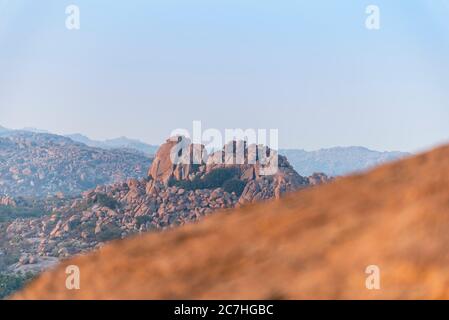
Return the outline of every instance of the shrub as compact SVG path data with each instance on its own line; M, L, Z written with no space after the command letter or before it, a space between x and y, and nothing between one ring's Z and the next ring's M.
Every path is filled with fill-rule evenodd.
M152 218L149 216L138 216L136 219L137 224L139 227L146 224L147 222L151 222Z
M42 216L46 214L46 213L43 209L32 207L20 207L4 206L0 206L0 222L4 222L16 219L17 218L33 218Z
M223 187L224 191L230 193L234 192L237 196L240 196L243 192L246 185L247 184L243 181L236 179L232 179L227 181L223 184Z
M116 209L118 206L118 202L114 199L102 193L98 193L93 200L90 200L89 205L96 204L112 209Z
M178 181L174 179L170 180L168 186L174 186L187 190L208 189L213 189L223 187L225 182L232 179L236 177L239 172L237 168L220 168L212 171L205 175L202 179L198 177L191 181L189 180L182 180Z
M206 188L210 189L222 187L225 182L231 179L235 178L238 173L238 169L236 168L220 168L212 171L207 174L202 181Z
M0 299L3 299L7 297L15 292L19 290L26 285L28 281L32 279L33 276L30 274L21 275L23 274L13 275L0 274Z
M186 180L182 180L178 181L173 179L173 180L170 181L168 185L171 186L176 186L176 187L184 189L188 191L192 190L201 189L201 184L199 181L199 179L195 179L194 181Z
M110 240L120 239L122 231L121 230L118 226L110 225L106 227L105 228L105 229L96 236L98 241L103 242L112 241Z

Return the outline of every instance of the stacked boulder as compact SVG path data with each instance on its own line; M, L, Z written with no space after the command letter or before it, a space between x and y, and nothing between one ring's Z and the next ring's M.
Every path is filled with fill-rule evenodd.
M150 190L155 185L169 185L171 181L177 181L199 179L204 179L206 175L216 170L226 168L234 169L236 173L235 178L245 183L245 188L239 199L239 205L273 198L279 198L284 194L305 187L309 184L309 180L299 175L289 163L287 159L268 147L253 144L247 145L246 141L232 141L225 145L223 149L209 154L203 145L193 144L185 137L175 137L169 139L161 147L157 153L149 172L150 184Z

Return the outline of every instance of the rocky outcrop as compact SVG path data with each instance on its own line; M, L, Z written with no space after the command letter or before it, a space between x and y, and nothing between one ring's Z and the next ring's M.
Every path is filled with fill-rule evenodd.
M232 141L225 145L222 150L208 155L204 146L191 144L189 140L184 137L173 137L163 144L157 153L149 172L149 178L167 186L172 179L177 181L201 179L215 170L226 168L232 168L236 170L238 179L247 184L239 201L242 204L273 198L279 198L285 193L297 190L308 185L308 179L301 176L295 171L284 156L278 155L275 151L260 145L247 145L245 141Z
M254 172L255 179L250 180L244 190L239 201L240 204L252 203L258 201L271 199L273 198L278 199L284 194L298 190L307 186L308 184L308 179L301 176L293 169L286 158L279 155L277 160L278 164L278 169L273 175L263 176L257 176L258 169L256 165Z
M252 203L264 200L275 199L279 199L288 192L292 192L298 190L307 186L307 180L306 178L284 175L284 173L270 177L265 177L254 180L248 182L239 200L239 204L243 204Z

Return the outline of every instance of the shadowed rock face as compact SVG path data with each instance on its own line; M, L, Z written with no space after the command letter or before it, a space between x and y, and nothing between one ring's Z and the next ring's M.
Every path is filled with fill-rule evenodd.
M152 177L154 180L162 182L166 184L173 175L174 171L174 165L170 159L171 153L178 143L178 140L168 139L158 150L148 173L148 176Z
M387 298L449 298L449 257L448 253L449 234L449 147L443 147L429 153L379 168L367 174L340 179L330 184L292 194L281 200L244 207L230 214L218 214L199 223L164 233L147 235L129 240L113 243L92 254L67 261L51 272L44 275L15 297L19 299L85 299L89 298L154 299L178 298L203 299L219 298L230 299L282 298L289 299L314 298ZM78 265L81 272L81 290L68 291L65 287L66 275L65 268L69 265ZM367 291L365 270L370 264L380 267L380 290Z

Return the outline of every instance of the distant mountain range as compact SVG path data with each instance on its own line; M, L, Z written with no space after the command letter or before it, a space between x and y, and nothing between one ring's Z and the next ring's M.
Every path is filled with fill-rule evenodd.
M290 163L298 173L304 176L310 176L318 172L331 176L340 176L363 171L388 162L397 160L412 155L408 153L396 151L388 152L381 152L368 149L364 147L337 147L312 151L307 151L299 149L281 149L280 154L285 155ZM131 149L140 151L147 155L154 155L160 146L155 145L151 145L138 140L125 137L121 137L102 141L92 139L80 133L65 135L73 141L79 142L91 147L100 148L108 150L115 149ZM32 128L25 128L17 131L21 131L37 133L48 133L48 131ZM13 131L6 128L0 126L0 134Z
M151 145L136 139L131 139L123 136L118 138L104 140L104 141L90 139L90 138L84 135L79 133L71 134L64 136L76 142L79 142L91 147L106 149L133 149L141 152L147 155L154 155L159 147L160 146L155 145ZM14 130L10 129L0 126L0 134L7 134L21 132L41 133L46 134L53 134L46 130L39 129L31 127L26 127L22 129Z
M362 147L334 147L336 148L323 149L315 151L309 151L293 149L288 149L280 150L280 153L286 156L290 163L298 173L304 176L309 176L316 172L322 172L330 176L341 176L366 170L382 164L400 159L411 155L410 153L398 152L383 152L375 151Z
M113 139L104 140L104 141L93 140L86 136L78 133L76 134L70 134L65 136L77 142L80 142L92 147L107 149L114 149L119 148L134 149L144 153L148 155L154 155L156 152L159 146L154 145L150 145L135 139L131 139L126 137L121 137Z

